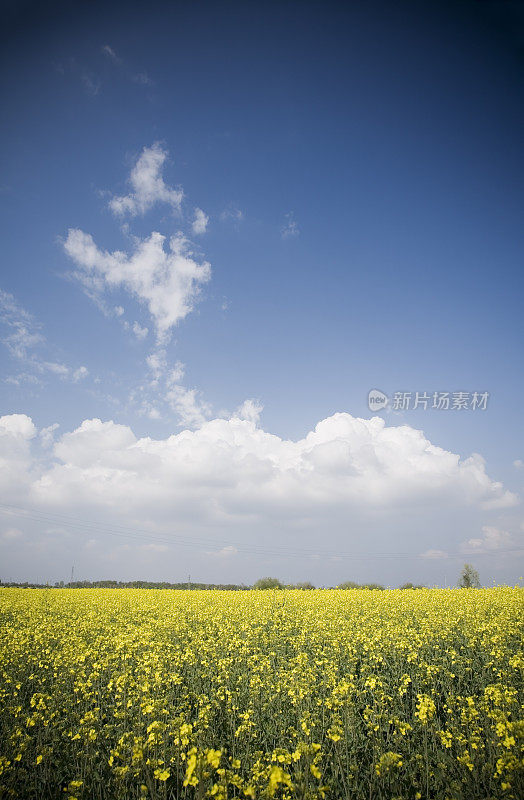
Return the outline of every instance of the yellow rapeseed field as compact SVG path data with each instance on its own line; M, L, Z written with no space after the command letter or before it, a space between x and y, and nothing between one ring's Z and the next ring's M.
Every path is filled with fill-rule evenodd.
M477 590L355 591L262 591L50 590L0 589L0 797L75 800L137 798L331 798L335 800L392 798L465 800L524 797L523 745L524 741L522 640L524 591L515 587Z

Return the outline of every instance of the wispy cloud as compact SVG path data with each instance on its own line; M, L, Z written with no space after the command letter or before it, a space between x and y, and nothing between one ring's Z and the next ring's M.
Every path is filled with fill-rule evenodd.
M132 399L135 402L139 402L142 413L151 418L158 418L164 415L158 408L166 409L175 415L179 425L193 429L201 426L212 415L212 406L204 400L202 392L195 388L187 388L184 384L185 366L180 360L169 366L165 349L160 349L150 354L146 360L150 375L150 380L133 391Z
M118 56L114 50L110 45L106 44L101 48L103 53L109 58L116 64L122 64L122 59Z
M7 332L2 341L12 357L22 365L23 371L15 375L7 376L4 380L13 385L32 384L36 385L40 382L39 377L45 374L53 375L76 382L88 376L88 369L84 366L73 368L61 362L51 359L46 355L50 349L42 330L41 324L36 321L33 316L18 304L12 295L0 289L0 323Z
M425 559L444 559L448 558L448 553L445 551L437 549L430 549L421 554L421 557Z
M132 327L133 332L138 340L144 340L147 336L149 331L147 327L141 325L135 320Z
M244 214L242 210L233 205L229 205L222 211L219 218L223 222L232 222L237 224L244 220Z
M132 75L132 80L136 83L142 86L153 86L154 82L149 76L146 72L141 72Z
M99 93L102 85L100 79L91 73L83 72L81 78L84 87L87 93L88 94L93 97L97 96Z
M175 212L179 212L184 194L182 189L169 187L164 181L162 174L162 170L168 155L167 151L158 142L149 147L145 147L132 170L129 179L131 190L129 194L112 198L109 205L114 214L121 216L128 214L134 216L145 213L156 204L161 203L168 204Z
M123 58L122 59L108 43L101 48L102 53L116 66L120 68L124 75L137 84L143 86L151 86L155 84L144 70L137 73L132 72L126 64Z
M296 221L294 218L293 212L290 212L285 215L285 221L280 230L281 236L284 239L298 237L300 232Z

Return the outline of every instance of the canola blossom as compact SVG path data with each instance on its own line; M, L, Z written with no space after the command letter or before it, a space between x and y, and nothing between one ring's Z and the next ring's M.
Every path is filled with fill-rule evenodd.
M241 798L364 800L387 799L482 800L524 797L523 641L524 591L514 587L476 590L351 591L264 591L48 590L0 589L0 798L87 800Z

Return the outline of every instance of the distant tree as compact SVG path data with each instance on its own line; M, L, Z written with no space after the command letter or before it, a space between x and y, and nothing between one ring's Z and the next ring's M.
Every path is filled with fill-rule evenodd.
M342 589L367 589L384 590L385 588L383 585L376 583L360 584L356 582L352 581L347 581L340 584L335 588Z
M296 584L293 588L300 590L310 590L315 589L315 587L311 582L307 581L303 582L300 582Z
M423 585L416 585L411 582L407 582L400 586L399 589L403 590L410 589L420 589L427 588Z
M465 563L462 570L460 574L458 586L461 588L480 588L481 584L480 583L479 575L476 569L469 563Z
M258 590L277 589L282 589L283 587L282 583L276 578L272 577L265 577L255 581L254 588Z

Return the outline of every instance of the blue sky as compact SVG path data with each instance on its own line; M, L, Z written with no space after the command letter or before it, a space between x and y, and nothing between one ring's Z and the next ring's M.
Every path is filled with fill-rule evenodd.
M521 419L523 322L522 317L522 16L514 3L152 3L146 5L12 3L4 33L1 203L4 222L2 288L2 505L3 577L60 580L74 562L83 577L153 578L251 581L263 573L333 585L342 580L453 582L463 560L473 560L485 582L517 580L522 571L524 448ZM487 410L381 410L386 429L373 427L366 397L372 388L393 392L490 392ZM142 537L138 545L107 532L110 527ZM90 536L75 523L91 524ZM484 462L467 461L476 452Z

